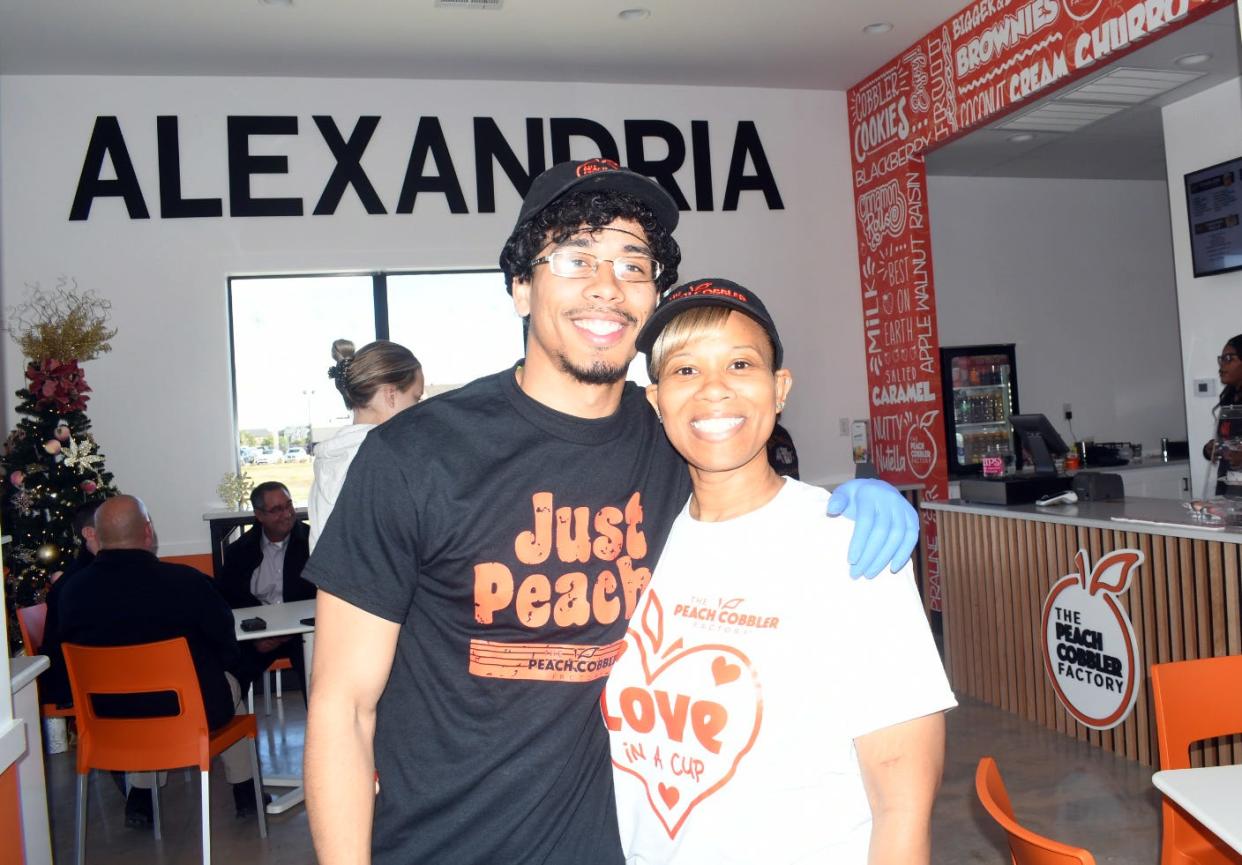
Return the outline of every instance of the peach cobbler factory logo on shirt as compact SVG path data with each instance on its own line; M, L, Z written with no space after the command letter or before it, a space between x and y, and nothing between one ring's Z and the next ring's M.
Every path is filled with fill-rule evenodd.
M477 563L473 570L475 622L484 627L495 627L500 623L530 630L533 637L550 624L562 628L608 625L632 618L638 599L652 577L649 567L635 565L648 553L640 492L633 493L622 507L606 506L597 509L556 502L551 492L537 492L530 499L530 526L514 537L516 568L497 561ZM606 645L470 640L469 672L475 676L524 680L586 682L607 676L625 646L623 639Z
M673 619L686 621L697 630L717 631L738 634L756 630L773 630L780 627L780 618L747 608L745 598L722 598L710 599L692 595L687 602L675 604L671 612Z

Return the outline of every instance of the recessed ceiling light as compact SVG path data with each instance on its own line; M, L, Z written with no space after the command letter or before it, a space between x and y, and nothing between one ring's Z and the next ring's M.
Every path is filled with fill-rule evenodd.
M1193 53L1178 58L1174 61L1176 65L1186 67L1202 65L1212 59L1211 53Z
M650 17L651 13L649 9L643 8L631 8L620 11L616 17L624 21L636 21L643 20Z
M1011 142L1016 143L1025 143L1034 140L1036 136L1032 133L1018 133L1011 136L1007 139Z
M861 31L867 34L881 34L889 32L893 29L893 24L889 22L876 22L864 26Z

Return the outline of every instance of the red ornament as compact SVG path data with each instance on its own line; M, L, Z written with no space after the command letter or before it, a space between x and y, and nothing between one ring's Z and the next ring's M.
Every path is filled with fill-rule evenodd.
M52 358L28 364L25 374L30 383L29 390L35 398L36 407L56 409L62 411L84 410L91 389L85 381L84 374L76 359L63 362Z

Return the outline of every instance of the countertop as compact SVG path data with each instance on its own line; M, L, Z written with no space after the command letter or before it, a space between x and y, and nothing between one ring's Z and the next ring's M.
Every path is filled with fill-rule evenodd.
M41 673L50 666L50 660L44 656L22 656L10 658L10 686L13 694L31 682Z
M1042 507L1033 504L1008 506L974 503L955 500L940 502L923 502L921 506L929 510L961 513L1125 531L1235 543L1242 543L1242 526L1231 526L1221 529L1212 529L1194 521L1182 500L1128 497L1120 500L1092 502Z

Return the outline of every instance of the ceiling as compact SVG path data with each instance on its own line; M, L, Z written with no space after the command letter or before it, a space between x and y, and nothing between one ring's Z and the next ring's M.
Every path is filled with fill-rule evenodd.
M931 175L1049 178L1167 180L1161 108L1193 94L1239 76L1242 62L1236 5L1232 4L1103 68L1099 72L990 125L957 139L927 155L927 171ZM1072 104L1073 96L1065 92L1110 74L1119 68L1203 73L1197 79L1071 133L1037 132L1030 141L1016 142L1011 138L1023 131L1022 115L1051 103ZM1195 67L1179 67L1174 60L1195 53L1211 53L1211 60Z
M0 74L222 75L510 80L742 86L846 90L962 8L964 0L669 0L503 0L501 9L438 8L433 0L251 0L0 0ZM646 20L620 21L617 12L641 5L652 12ZM887 34L863 35L863 26L881 20L897 25Z

